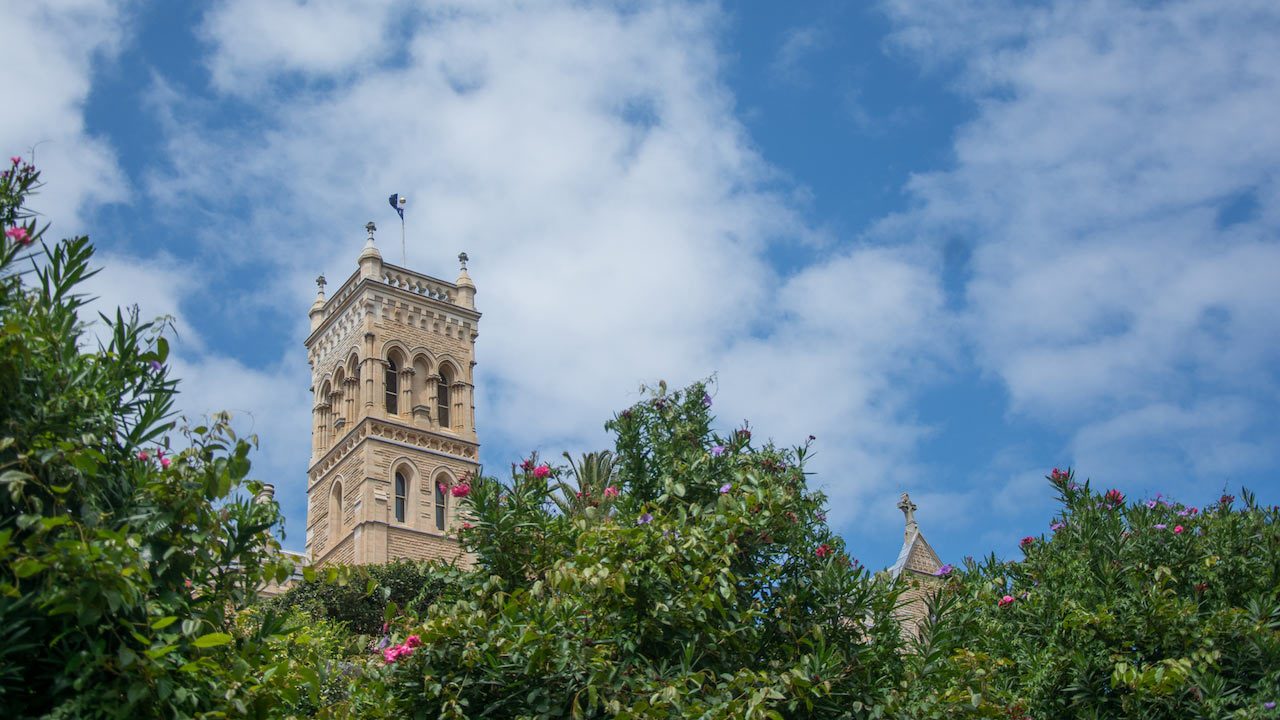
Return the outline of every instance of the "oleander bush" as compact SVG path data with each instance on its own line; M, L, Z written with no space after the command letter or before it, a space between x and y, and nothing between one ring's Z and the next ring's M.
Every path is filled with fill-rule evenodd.
M835 717L884 703L897 684L903 641L891 615L898 596L894 583L874 578L852 558L824 522L822 494L807 490L803 465L807 448L756 447L746 426L722 437L711 430L710 399L701 383L680 391L655 390L651 399L619 414L607 426L617 435L616 476L574 512L557 511L561 469L531 459L514 469L508 482L479 477L468 484L463 507L470 517L460 539L479 561L472 588L457 599L433 605L423 619L400 626L352 700L351 712L366 717L688 717L692 718Z
M1280 517L1277 508L1260 508L1252 494L1226 495L1205 508L1188 506L1159 497L1131 503L1116 489L1096 493L1087 482L1079 485L1071 472L1054 471L1049 478L1063 505L1046 535L1022 538L1022 559L1003 561L993 556L953 571L935 601L931 622L909 660L907 690L893 711L902 717L1097 718L1279 717L1275 702L1280 699Z
M270 531L280 520L277 505L250 500L260 485L247 479L251 440L236 437L225 417L186 431L177 431L171 417L176 381L169 377L164 323L140 322L135 311L102 318L99 341L86 334L80 284L91 275L92 248L85 237L47 244L26 201L39 184L39 172L15 157L0 176L0 529L0 702L8 716L54 718L245 716L265 713L260 679L273 637L288 630L280 617L268 614L247 633L235 629L237 611L250 605L265 579L284 576ZM183 449L167 449L176 438Z

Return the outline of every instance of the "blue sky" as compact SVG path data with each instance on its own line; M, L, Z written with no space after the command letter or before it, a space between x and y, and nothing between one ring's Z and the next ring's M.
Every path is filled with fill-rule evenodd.
M608 446L602 422L660 378L676 385L716 374L715 409L725 429L748 417L758 433L789 445L817 435L814 482L832 496L831 520L867 565L889 565L902 538L897 493L911 491L926 534L945 559L1015 551L1018 537L1045 532L1054 506L1044 474L1063 466L1136 497L1162 492L1199 505L1246 484L1268 505L1280 501L1280 322L1280 7L1269 1L1136 3L894 1L867 3L410 2L406 0L229 0L200 3L70 1L0 6L9 107L0 117L0 144L9 154L34 152L49 184L37 201L58 235L91 233L105 269L93 286L103 301L179 318L174 368L185 380L181 405L192 417L226 407L262 441L255 472L276 483L287 517L287 547L303 544L310 392L303 340L316 274L343 279L353 270L367 219L395 229L387 194L408 195L409 265L451 280L458 251L467 250L482 312L477 408L485 465L499 470L534 448L546 455ZM383 232L384 253L395 253L394 232Z

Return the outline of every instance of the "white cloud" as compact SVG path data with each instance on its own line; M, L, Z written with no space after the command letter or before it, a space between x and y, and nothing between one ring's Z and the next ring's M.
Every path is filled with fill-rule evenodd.
M128 192L110 144L86 131L83 110L90 88L90 77L94 63L117 52L123 34L120 3L106 0L65 0L57 2L16 2L0 4L0 27L4 28L5 41L0 44L0 67L5 68L6 110L0 113L0 152L6 157L17 154L30 161L33 147L37 167L43 171L46 184L32 201L33 209L58 218L57 235L81 234L84 212L93 205L123 200Z
M1074 435L1077 459L1106 465L1083 470L1136 474L1127 482L1150 482L1157 471L1120 461L1118 455L1147 456L1152 448L1182 458L1181 446L1201 446L1213 423L1191 420L1188 414L1223 420L1209 436L1241 459L1188 464L1200 479L1220 481L1232 468L1257 467L1259 428L1275 427L1280 329L1266 309L1280 305L1280 235L1276 231L1280 126L1265 120L1280 113L1280 7L1266 2L1179 2L1148 6L1064 2L1042 5L890 2L885 7L898 28L892 45L937 72L956 72L956 88L976 101L976 116L956 133L954 167L915 176L908 187L918 206L884 226L886 235L967 236L975 240L965 319L981 365L1008 385L1014 413ZM1243 194L1256 200L1257 212L1223 224L1222 209Z
M210 69L215 85L224 92L250 94L261 90L272 80L282 76L295 76L310 80L343 77L387 55L389 24L395 10L405 3L390 0L233 0L215 6L205 18L203 34L218 45L219 52L213 56Z

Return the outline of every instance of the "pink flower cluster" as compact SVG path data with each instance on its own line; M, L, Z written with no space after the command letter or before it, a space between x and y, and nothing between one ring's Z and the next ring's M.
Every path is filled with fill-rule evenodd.
M620 492L618 488L614 486L609 486L604 489L603 494L605 498L615 498L619 496Z
M450 491L453 496L457 498L462 498L467 496L471 492L471 488L470 484L464 481L459 483L451 488Z
M5 236L17 244L25 246L30 244L33 239L26 228L22 226L16 226L5 231Z
M533 476L537 479L546 479L550 474L550 467L544 463L533 468Z
M1014 603L1015 599L1012 595L1004 595L997 603L998 607L1004 608Z
M1114 508L1119 508L1125 503L1125 496L1117 489L1110 489L1104 496L1104 502Z
M389 647L383 650L384 661L389 664L393 663L412 654L414 649L422 644L419 635L409 635L403 643Z
M163 448L157 448L156 453L156 457L162 468L167 469L171 466L171 459L167 457ZM136 457L139 461L146 462L150 461L150 454L145 450L137 453Z
M815 556L820 559L827 557L835 551L827 544L823 542L815 551Z

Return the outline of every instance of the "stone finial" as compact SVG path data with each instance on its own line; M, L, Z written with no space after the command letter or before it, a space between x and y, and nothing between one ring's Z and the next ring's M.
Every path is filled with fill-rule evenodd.
M469 258L466 252L462 252L457 256L461 266L460 273L455 283L458 288L458 304L469 309L475 309L474 301L476 292L476 288L467 271L467 264Z
M375 237L376 225L372 220L365 224L367 239L363 250L359 257L360 273L362 278L380 279L382 272L382 256L375 244Z
M323 296L325 287L326 287L327 283L325 276L322 274L317 277L315 281L318 288L318 292L320 296Z
M897 507L903 512L905 520L905 529L908 534L914 531L918 531L918 525L914 513L918 507L911 501L908 493L903 492Z
M326 300L324 290L326 283L325 276L319 275L316 280L318 290L317 295L309 311L309 316L311 320L311 328L313 332L320 324L323 320L323 312Z
M457 256L461 266L461 269L464 273L467 269L467 262L470 260L466 252L462 252Z

